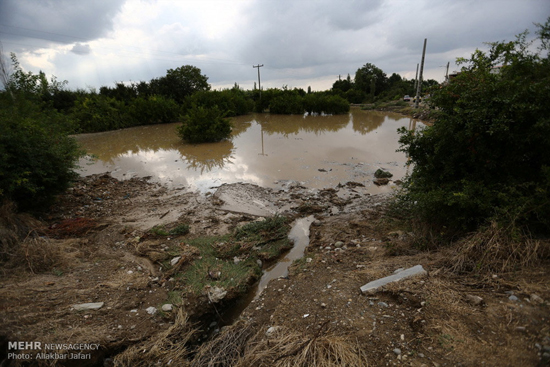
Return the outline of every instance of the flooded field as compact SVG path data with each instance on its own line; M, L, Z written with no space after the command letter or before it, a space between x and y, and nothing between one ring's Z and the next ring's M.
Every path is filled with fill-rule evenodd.
M78 135L77 139L90 155L80 161L80 174L85 175L106 172L119 179L151 176L152 181L162 183L170 187L178 187L205 192L224 183L246 182L273 188L282 187L290 181L298 181L306 187L317 188L331 187L350 181L359 182L367 186L372 193L388 191L389 187L378 187L372 184L373 174L377 168L385 168L394 174L394 179L404 177L406 156L398 151L398 128L417 123L397 114L353 109L348 115L332 116L312 116L256 114L232 118L233 132L231 140L215 143L194 145L182 142L175 131L178 124L154 125L101 133Z

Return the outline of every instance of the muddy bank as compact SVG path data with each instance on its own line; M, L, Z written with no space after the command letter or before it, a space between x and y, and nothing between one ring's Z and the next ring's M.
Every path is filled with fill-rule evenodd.
M44 227L32 247L50 250L36 258L31 250L23 255L22 262L6 264L0 284L0 330L6 359L7 341L37 341L42 343L99 344L88 360L57 360L58 365L120 366L177 365L197 365L223 357L219 365L266 366L306 363L338 353L349 365L476 366L544 365L550 344L549 285L548 263L523 271L482 276L450 273L448 264L456 254L452 248L434 252L419 251L413 234L405 228L394 228L385 215L388 195L369 195L361 184L351 183L324 190L311 190L291 181L278 191L249 184L222 185L212 194L204 195L171 189L139 179L119 181L105 174L82 178L44 219ZM271 281L260 295L237 317L235 326L227 325L225 311L246 293L239 285L249 286L261 276L255 269L269 264L271 249L281 249L293 219L314 216L304 257L293 262L288 273ZM373 295L362 295L359 289L364 284L418 263L428 271L428 276L396 283ZM52 365L52 360L31 360L26 365ZM94 303L99 308L80 310L83 304ZM285 216L285 221L269 222L272 217ZM11 358L11 366L21 363Z

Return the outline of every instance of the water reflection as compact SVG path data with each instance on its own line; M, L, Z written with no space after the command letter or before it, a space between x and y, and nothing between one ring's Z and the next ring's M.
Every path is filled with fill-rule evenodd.
M177 148L181 155L181 159L187 163L187 170L198 170L202 174L206 172L209 172L216 168L222 169L227 164L232 164L233 155L235 148L232 141L224 141L217 143L209 143L197 145L183 144ZM242 130L241 133L245 131L246 130Z
M81 160L82 174L102 173L109 170L114 177L122 179L134 176L152 176L154 180L170 185L204 190L223 183L240 182L250 182L275 188L284 180L297 180L310 187L335 187L339 182L355 181L372 186L372 175L377 168L382 167L390 170L396 179L404 175L406 159L404 154L396 151L399 145L396 130L400 127L413 125L412 121L399 115L353 109L349 115L329 116L288 116L257 114L232 118L233 130L231 140L216 143L195 145L183 143L176 133L177 124L171 124L139 127L104 133L78 135L78 139L86 150L98 158L94 162ZM387 188L373 186L372 192L388 191Z

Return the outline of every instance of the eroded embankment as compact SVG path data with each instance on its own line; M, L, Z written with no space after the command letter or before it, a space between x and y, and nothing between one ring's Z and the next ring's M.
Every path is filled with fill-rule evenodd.
M27 250L6 264L0 290L2 311L0 322L4 340L35 340L44 343L62 343L66 344L97 343L102 348L89 354L90 359L61 361L67 365L97 365L133 345L139 345L176 324L179 311L186 312L186 320L202 330L190 336L190 345L194 345L227 322L222 312L236 302L261 275L260 267L274 262L280 252L291 247L287 237L292 220L314 214L334 215L377 200L362 192L362 186L352 184L329 190L309 190L293 183L284 190L276 191L246 184L223 185L212 196L167 189L138 179L118 181L105 174L82 179L60 201L45 220L46 225L22 246ZM78 305L94 303L97 308L80 310ZM48 360L36 360L32 363L49 364ZM60 350L59 354L67 355L68 350Z

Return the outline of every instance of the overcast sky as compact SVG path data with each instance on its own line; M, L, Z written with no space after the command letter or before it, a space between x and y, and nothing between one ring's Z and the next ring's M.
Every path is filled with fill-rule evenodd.
M421 60L423 41L427 38L425 77L443 81L447 62L451 62L450 70L457 69L454 62L457 57L468 57L477 48L486 49L484 42L510 40L527 28L534 34L534 22L544 23L550 14L550 0L291 0L0 0L0 38L5 53L15 52L23 68L35 72L41 70L62 80L67 80L71 89L112 85L120 81L147 81L165 74L167 69L189 64L199 67L214 88L229 87L236 82L245 89L252 89L258 71L252 65L261 64L262 87L310 87L314 90L328 90L339 75L354 77L355 71L366 63L371 63L382 69L389 77L393 72L409 79L415 78L416 66Z

